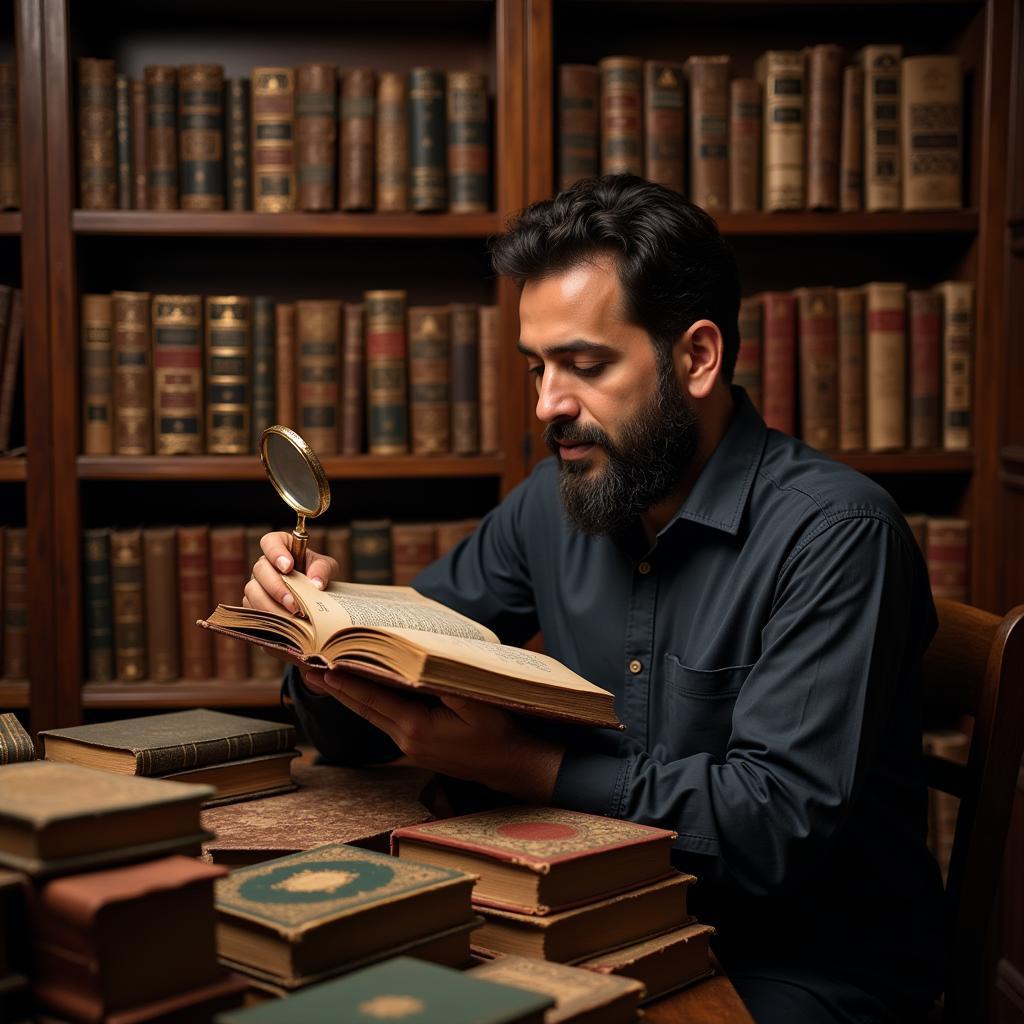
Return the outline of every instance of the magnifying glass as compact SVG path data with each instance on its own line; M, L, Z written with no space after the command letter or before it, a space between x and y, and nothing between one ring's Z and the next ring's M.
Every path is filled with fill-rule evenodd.
M287 505L297 513L297 522L291 536L291 552L295 566L300 572L304 568L308 537L305 519L318 517L326 511L330 503L330 489L327 477L317 456L308 444L296 432L282 425L273 425L263 430L260 440L260 457L270 482Z

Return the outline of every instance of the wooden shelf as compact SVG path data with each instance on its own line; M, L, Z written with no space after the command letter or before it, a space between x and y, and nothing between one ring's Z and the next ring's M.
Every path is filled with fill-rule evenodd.
M11 458L0 458L0 482L23 481L26 479L27 471L27 460L23 457L15 457Z
M0 710L7 709L23 709L29 707L29 682L25 680L0 680Z
M276 214L251 212L131 211L112 210L108 211L74 210L72 216L72 229L78 235L282 237L421 238L484 238L501 230L502 220L497 213L455 214L304 213L300 212Z
M279 704L280 679L249 679L232 682L218 679L202 680L180 680L164 682L144 681L130 683L124 682L85 683L82 689L82 706L88 709L177 708L273 707Z
M976 210L942 212L914 212L842 213L810 212L770 213L762 212L713 214L722 233L729 236L874 235L909 235L928 234L971 235L977 232L979 220Z
M830 457L842 462L865 474L889 475L894 474L971 474L974 467L974 457L971 451L935 451L873 452L828 452Z
M20 236L22 228L22 216L20 211L12 212L0 212L0 235L11 236Z

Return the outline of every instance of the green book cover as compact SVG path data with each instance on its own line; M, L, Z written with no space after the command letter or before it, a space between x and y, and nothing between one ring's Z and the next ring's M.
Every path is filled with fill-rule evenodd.
M555 1002L548 996L474 978L454 970L406 957L398 957L326 983L308 988L284 1000L272 1001L246 1010L223 1013L215 1018L216 1024L278 1024L301 1021L305 1024L333 1024L342 1020L354 1024L378 1024L383 1021L423 1024L512 1024L516 1022L542 1022L544 1011Z

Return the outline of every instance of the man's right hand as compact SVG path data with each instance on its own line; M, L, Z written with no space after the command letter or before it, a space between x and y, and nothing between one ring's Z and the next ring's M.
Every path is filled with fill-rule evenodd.
M263 555L252 567L252 577L245 587L243 605L261 610L279 613L282 608L293 614L298 614L299 610L294 598L283 582L282 575L291 572L294 564L290 549L291 535L283 531L267 533L260 540ZM339 570L337 561L307 548L304 566L300 568L315 586L324 589Z

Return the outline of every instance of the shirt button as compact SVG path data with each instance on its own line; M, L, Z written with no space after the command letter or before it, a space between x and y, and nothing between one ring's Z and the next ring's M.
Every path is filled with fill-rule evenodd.
M638 572L642 575L647 575L651 570L651 566L649 562L645 561L639 563L637 567Z
M628 667L630 672L635 675L640 673L643 668L642 663L636 659L632 659L629 663Z

